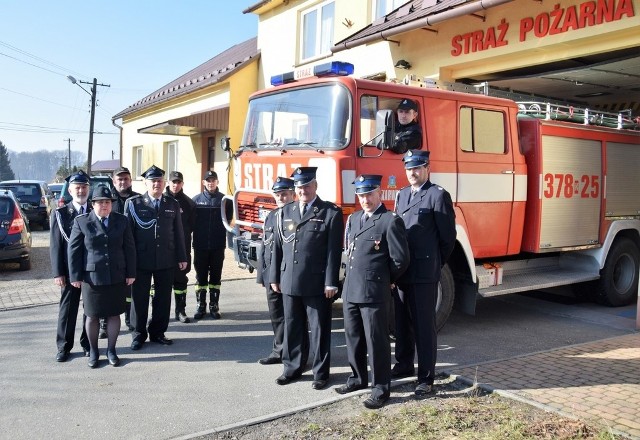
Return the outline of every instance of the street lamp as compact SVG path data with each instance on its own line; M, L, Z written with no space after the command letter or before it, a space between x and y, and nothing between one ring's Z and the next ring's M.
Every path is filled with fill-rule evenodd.
M67 78L71 83L77 85L88 94L91 96L90 130L89 133L88 154L87 173L90 177L91 173L92 154L93 144L94 125L95 115L96 97L97 87L97 79L93 77L93 82L89 82L78 80L72 76L68 74ZM92 84L91 92L87 91L85 88L80 85L80 83L85 84ZM101 84L99 85L109 87L109 85Z

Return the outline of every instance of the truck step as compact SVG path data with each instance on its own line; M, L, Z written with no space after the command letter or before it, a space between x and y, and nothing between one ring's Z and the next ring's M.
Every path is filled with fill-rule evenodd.
M590 270L578 269L571 269L555 267L539 272L507 273L506 270L503 275L502 284L479 289L479 294L483 297L489 297L512 293L555 287L599 279L599 275Z

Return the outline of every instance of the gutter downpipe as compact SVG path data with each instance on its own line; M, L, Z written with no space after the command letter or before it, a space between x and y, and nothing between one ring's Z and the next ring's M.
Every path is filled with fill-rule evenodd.
M385 40L396 35L428 26L434 25L444 21L462 16L471 14L507 3L514 0L481 0L477 2L463 5L454 9L425 17L419 20L414 21L364 37L360 39L336 45L330 48L331 52L335 53L365 44L381 40Z
M123 144L123 127L117 124L116 125L115 119L112 119L112 125L113 125L119 129L119 160L120 166L122 166L122 162Z

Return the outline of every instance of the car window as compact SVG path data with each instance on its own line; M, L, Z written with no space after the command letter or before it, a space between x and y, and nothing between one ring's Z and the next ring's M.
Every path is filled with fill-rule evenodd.
M12 200L6 197L1 197L0 200L0 215L6 215L10 214L12 210L13 202Z

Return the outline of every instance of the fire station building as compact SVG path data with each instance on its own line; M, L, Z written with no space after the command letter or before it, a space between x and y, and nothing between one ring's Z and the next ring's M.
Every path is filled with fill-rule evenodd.
M154 162L169 171L177 165L187 178L185 192L192 195L200 190L200 177L205 169L215 169L221 178L221 189L229 194L233 189L232 174L226 174L228 153L219 148L220 138L231 137L231 150L238 149L249 95L257 90L269 87L271 76L291 71L296 78L308 75L314 66L329 61L344 61L353 63L356 77L403 83L418 87L465 88L469 91L499 90L533 100L561 102L614 113L623 112L625 120L632 121L640 116L640 0L399 0L263 0L241 12L259 15L257 38L238 44L112 117L122 120L121 161L137 175Z

